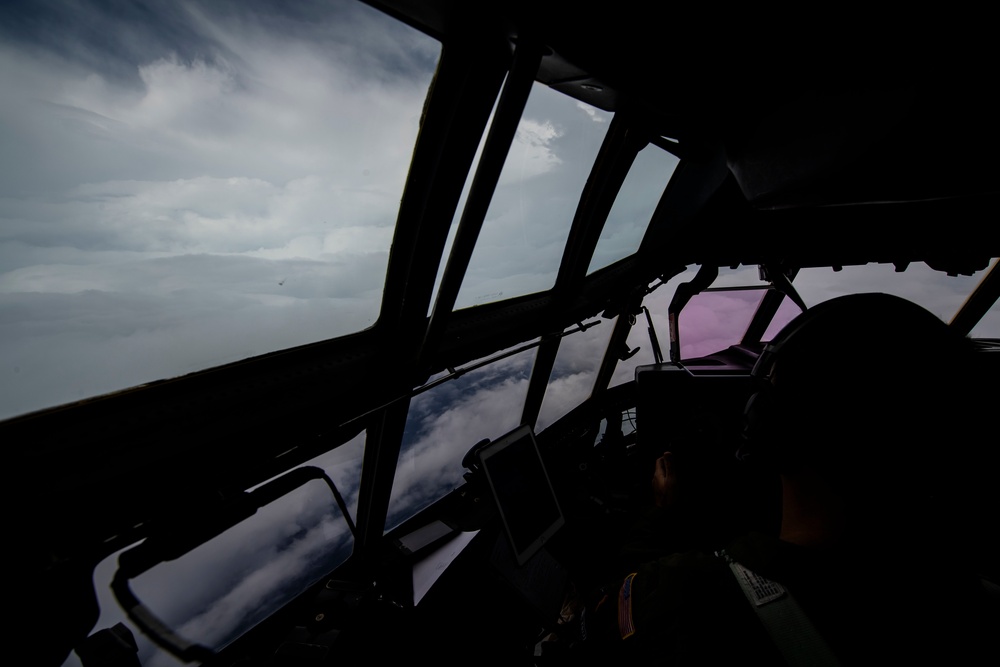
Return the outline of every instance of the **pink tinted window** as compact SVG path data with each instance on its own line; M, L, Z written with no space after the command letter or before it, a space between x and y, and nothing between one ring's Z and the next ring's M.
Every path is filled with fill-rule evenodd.
M781 331L783 327L801 312L800 308L792 302L789 298L784 297L775 315L767 329L762 339L766 342L773 340L776 335Z

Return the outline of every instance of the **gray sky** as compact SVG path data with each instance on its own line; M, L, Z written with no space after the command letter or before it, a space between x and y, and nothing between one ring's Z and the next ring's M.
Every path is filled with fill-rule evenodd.
M611 114L589 107L536 83L531 93L472 256L466 276L456 301L456 307L461 308L546 290L553 286L579 198L610 121Z
M152 3L141 12L128 3L63 3L15 5L0 42L0 84L6 92L0 103L0 265L0 418L362 329L375 322L396 213L424 99L437 60L438 44L392 23L364 6L335 2L307 11L321 15L287 15L282 5L265 3L199 4Z
M352 2L333 2L292 11L280 3L65 2L8 4L0 33L0 141L0 367L0 418L364 329L377 317L392 230L421 110L439 50L436 43ZM465 306L550 288L579 195L611 116L536 85L528 104L457 303ZM618 258L635 246L661 187L657 150L646 149L596 253L600 264ZM968 290L968 283L915 267L906 273L905 295L941 301ZM896 280L888 271L866 267L865 279ZM830 288L824 275L815 289Z

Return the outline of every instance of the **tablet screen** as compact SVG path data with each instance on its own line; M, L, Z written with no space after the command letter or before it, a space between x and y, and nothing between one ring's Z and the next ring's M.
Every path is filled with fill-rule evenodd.
M491 443L478 454L488 479L518 564L523 565L563 525L565 521L538 450L532 429L528 426L522 426Z

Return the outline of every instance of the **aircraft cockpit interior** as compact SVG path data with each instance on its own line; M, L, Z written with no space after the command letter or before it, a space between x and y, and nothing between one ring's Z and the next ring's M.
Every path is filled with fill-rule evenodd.
M15 610L32 664L76 667L433 664L592 665L596 619L610 618L623 643L637 631L669 632L658 615L632 616L630 578L669 554L706 553L737 572L729 546L748 533L801 544L838 535L845 517L863 516L866 542L877 557L906 552L899 570L863 574L887 599L910 600L918 554L938 554L975 589L976 606L961 611L978 640L1000 612L996 420L1000 367L1000 174L995 42L971 34L990 20L941 15L885 27L851 17L818 19L620 2L597 11L557 0L457 3L446 0L374 0L116 3L55 0L0 9L0 138L0 437L9 452L10 550L28 591ZM800 470L816 473L815 493L870 484L881 505L830 504L823 535L797 524L792 490ZM760 644L789 664L847 664L858 645L821 613L818 627L833 649L792 657L762 620ZM759 428L763 407L781 400L785 430ZM874 481L855 471L875 461L890 476ZM659 517L655 534L635 535L649 516Z

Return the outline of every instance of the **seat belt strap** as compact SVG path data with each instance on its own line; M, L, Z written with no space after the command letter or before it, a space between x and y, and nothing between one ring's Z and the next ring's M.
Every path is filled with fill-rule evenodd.
M803 611L798 603L782 585L758 574L736 561L723 551L718 554L727 561L732 572L752 607L768 632L772 640L790 666L836 667L840 664L829 646Z

